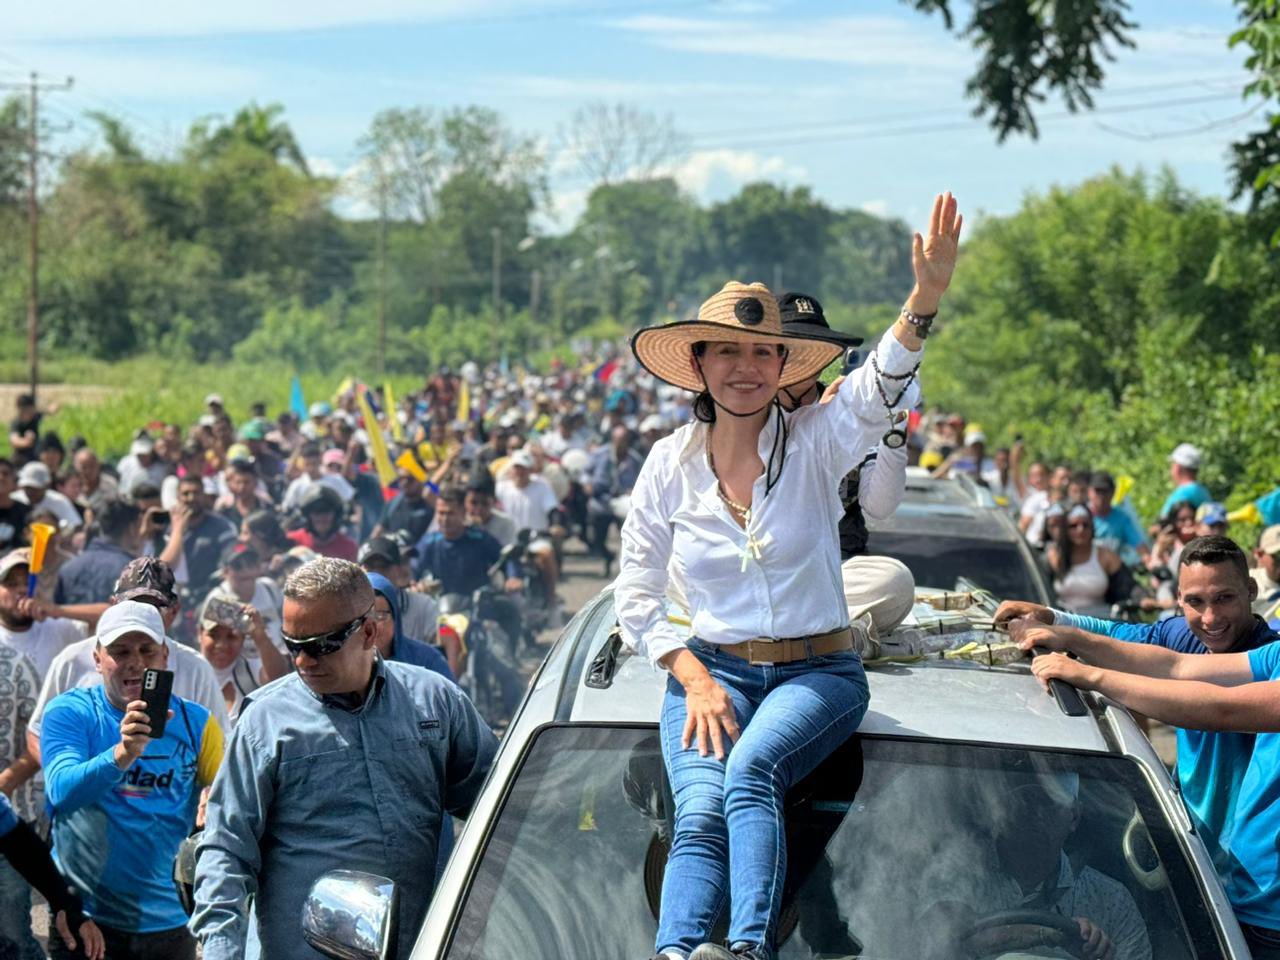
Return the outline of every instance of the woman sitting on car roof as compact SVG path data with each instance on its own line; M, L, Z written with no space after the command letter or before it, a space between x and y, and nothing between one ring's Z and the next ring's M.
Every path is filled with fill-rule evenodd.
M868 707L868 689L845 603L836 526L842 511L836 485L877 441L892 447L906 441L899 414L917 402L916 376L925 337L953 271L962 219L950 194L935 200L928 237L914 236L913 257L916 285L901 315L866 364L846 378L834 400L785 414L777 400L778 389L807 381L840 355L840 346L783 330L777 302L764 284L730 283L702 305L695 320L640 330L631 342L636 358L654 376L695 393L695 421L654 445L634 489L631 511L624 525L615 603L625 639L670 673L661 721L664 757L675 800L675 834L665 876L657 939L658 960L770 960L787 863L781 812L786 791L855 731ZM669 622L663 600L671 562L687 592L693 635L686 640ZM729 949L706 942L726 901L730 904Z

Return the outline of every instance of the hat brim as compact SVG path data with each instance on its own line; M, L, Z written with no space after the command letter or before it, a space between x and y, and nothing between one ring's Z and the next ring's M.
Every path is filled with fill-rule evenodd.
M728 341L742 343L763 342L784 344L789 350L778 385L780 388L802 382L816 376L842 354L844 348L833 341L801 336L789 331L779 334L696 320L691 320L644 328L634 334L631 340L632 351L639 363L652 375L675 386L697 393L705 389L703 382L696 374L690 361L692 345L700 341Z
M792 333L810 339L833 343L845 348L861 346L864 342L864 338L844 333L823 325L800 322L791 322L783 321L783 332Z

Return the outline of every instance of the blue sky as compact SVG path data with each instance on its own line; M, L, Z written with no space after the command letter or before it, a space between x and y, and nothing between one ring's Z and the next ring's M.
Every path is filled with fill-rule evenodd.
M620 101L671 116L692 142L674 174L699 199L717 200L756 178L809 186L828 203L920 220L934 191L951 188L973 215L1010 213L1028 192L1076 182L1114 166L1172 167L1184 183L1205 194L1225 193L1225 150L1235 136L1261 125L1261 115L1242 116L1243 54L1225 46L1237 16L1230 0L1132 0L1138 50L1118 50L1095 114L1063 119L1059 105L1045 104L1041 139L998 142L962 94L977 57L965 40L946 33L939 22L892 0L848 3L783 0L416 0L220 0L216 3L120 4L89 0L45 0L40 4L12 4L0 22L0 79L19 82L31 68L51 77L74 75L74 89L47 97L50 119L72 125L64 145L88 136L82 111L101 108L124 116L150 150L174 150L192 120L207 114L229 114L249 100L279 102L316 169L340 175L356 163L355 144L377 111L393 106L486 104L500 111L513 128L541 138L551 161L555 209L542 226L553 231L569 227L589 188L559 144L558 128L586 101ZM362 203L351 195L341 209L359 216Z

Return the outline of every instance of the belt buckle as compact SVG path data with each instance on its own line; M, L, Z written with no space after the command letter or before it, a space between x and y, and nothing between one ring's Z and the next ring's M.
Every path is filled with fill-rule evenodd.
M757 646L771 645L771 643L763 638L754 638L747 642L748 662L752 665L773 665L776 661L759 659L756 650ZM760 654L763 655L763 649Z

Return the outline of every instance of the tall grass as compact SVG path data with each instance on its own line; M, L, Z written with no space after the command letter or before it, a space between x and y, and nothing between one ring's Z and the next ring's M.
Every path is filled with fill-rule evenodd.
M100 402L69 402L44 420L44 431L56 430L64 442L79 434L104 457L113 458L125 454L135 430L152 423L177 423L186 428L206 412L203 400L208 393L221 393L231 418L238 424L248 419L253 402L265 403L270 417L289 407L293 370L283 364L202 364L147 354L113 364L79 358L57 358L42 366L42 382L67 385L100 385L114 388L114 393ZM305 401L330 400L337 386L345 377L354 376L372 385L379 383L372 371L350 369L300 375ZM422 377L400 375L388 377L397 399L422 386ZM16 362L0 363L0 375L9 374L12 382L25 382L26 367ZM8 450L7 433L0 449Z

